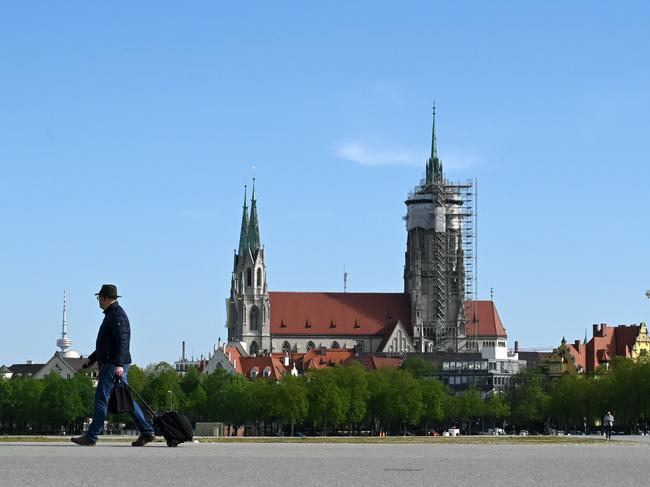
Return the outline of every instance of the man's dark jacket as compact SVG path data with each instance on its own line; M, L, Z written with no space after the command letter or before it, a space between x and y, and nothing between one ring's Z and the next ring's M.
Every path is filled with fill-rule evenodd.
M96 361L99 365L110 364L117 366L123 366L131 363L131 357L129 349L130 345L130 324L127 316L125 312L118 302L114 302L104 311L105 317L99 329L96 342L96 349L88 358L91 363Z

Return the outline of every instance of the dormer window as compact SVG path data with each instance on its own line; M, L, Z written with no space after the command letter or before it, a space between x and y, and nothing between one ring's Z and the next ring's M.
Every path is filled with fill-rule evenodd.
M253 379L257 378L259 371L257 367L255 367L251 369L250 374L250 378Z

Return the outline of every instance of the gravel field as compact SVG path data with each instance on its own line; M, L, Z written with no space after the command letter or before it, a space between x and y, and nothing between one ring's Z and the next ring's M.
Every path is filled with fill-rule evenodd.
M604 441L588 444L454 444L318 444L280 443L276 444L240 443L185 444L177 448L169 448L159 442L140 448L132 448L129 443L100 441L95 447L81 447L68 443L0 443L0 486L90 486L94 487L207 485L316 486L367 486L424 485L431 486L506 485L563 485L636 486L648 484L647 462L650 456L649 437L621 437L639 442Z

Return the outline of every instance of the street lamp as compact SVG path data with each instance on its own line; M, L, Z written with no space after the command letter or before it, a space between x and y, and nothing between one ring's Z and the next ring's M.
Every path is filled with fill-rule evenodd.
M173 411L173 392L170 390L168 390L168 392L170 395L170 411Z

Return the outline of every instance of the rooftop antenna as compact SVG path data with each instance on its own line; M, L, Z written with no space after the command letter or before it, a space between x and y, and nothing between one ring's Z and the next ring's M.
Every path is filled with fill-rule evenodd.
M490 288L490 301L493 301L494 292L493 288Z
M343 272L344 278L344 293L348 292L347 291L347 286L348 274L345 269L345 265L344 268L344 274Z

